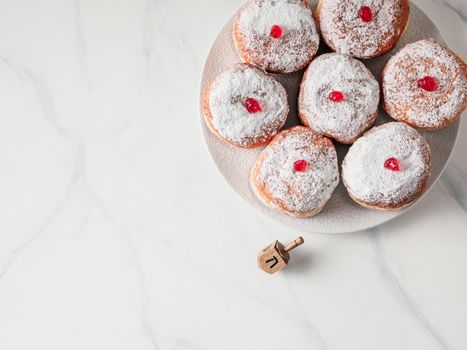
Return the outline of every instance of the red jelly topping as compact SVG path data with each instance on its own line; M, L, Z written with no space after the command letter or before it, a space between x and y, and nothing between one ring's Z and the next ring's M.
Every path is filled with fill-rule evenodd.
M435 91L438 87L438 83L436 79L430 76L427 76L423 78L418 80L418 87L425 90L430 92Z
M307 161L303 160L299 160L295 162L294 163L293 168L294 172L303 172L307 170L308 166L308 165Z
M245 107L248 111L250 114L261 112L262 110L261 106L258 101L252 98L247 98L245 102Z
M385 161L384 166L387 169L394 171L400 171L400 166L398 160L394 158L390 158Z
M371 22L373 18L373 14L371 8L367 6L364 6L360 8L359 13L359 17L365 22Z
M338 91L334 91L330 93L329 98L331 101L336 102L340 102L344 101L344 94L342 92Z
M283 33L283 29L279 26L277 25L273 25L271 29L270 36L277 39L281 37L282 37Z

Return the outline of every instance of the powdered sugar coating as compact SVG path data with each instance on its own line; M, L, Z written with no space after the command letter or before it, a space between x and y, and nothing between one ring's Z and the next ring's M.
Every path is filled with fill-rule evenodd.
M216 77L210 87L208 97L208 103L210 115L210 124L221 137L234 144L241 147L252 147L267 142L284 126L288 113L287 93L283 86L272 77L259 69L246 64L238 64ZM260 103L262 111L254 114L249 113L245 106L245 100L251 97Z
M350 55L354 57L365 59L375 57L383 54L389 51L395 45L402 34L408 21L409 13L409 7L408 0L321 0L318 6L318 13L321 32L325 40L330 47L337 52ZM372 11L373 17L370 22L364 22L359 16L359 10L365 6L369 7Z
M380 94L379 85L373 75L361 62L346 55L332 53L322 55L313 60L306 72L301 86L299 100L299 110L300 118L305 125L309 126L314 130L326 136L331 137L342 143L351 143L373 124L376 118ZM338 91L344 94L344 100L340 102L333 102L329 97L332 91Z
M414 126L427 129L436 129L454 122L467 106L467 68L464 62L447 49L432 39L428 39L412 43L406 46L390 59L383 73L383 91L385 108L390 116L397 120L405 121ZM418 87L418 80L428 76L435 78L438 84L437 90L429 92Z
M274 138L270 145L266 148L260 156L252 171L252 185L256 194L264 201L272 206L283 210L292 215L304 213L315 213L320 210L330 198L339 181L338 164L336 151L331 141L306 127L298 126L282 132ZM304 172L294 172L294 162L304 159L308 165Z
M342 167L342 175L343 181L350 195L357 200L369 206L385 209L396 209L406 206L414 201L426 189L431 167L431 156L428 144L416 130L404 123L391 122L372 129L354 143L345 157ZM395 171L385 168L384 163L391 158L395 158L399 163L400 171Z
M319 45L319 37L312 12L306 0L249 0L241 10L233 26L234 41L243 60L269 71L287 73L302 69L309 63L316 53ZM282 27L283 35L279 38L270 37L271 29L275 25Z

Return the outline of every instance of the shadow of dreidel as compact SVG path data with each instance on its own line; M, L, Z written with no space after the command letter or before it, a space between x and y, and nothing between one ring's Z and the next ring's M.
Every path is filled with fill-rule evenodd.
M286 246L285 246L278 241L277 240L272 243L261 251L258 255L258 266L264 271L268 273L272 274L284 268L287 264L290 259L289 251L295 248L304 243L304 239L301 237L299 237L293 241Z

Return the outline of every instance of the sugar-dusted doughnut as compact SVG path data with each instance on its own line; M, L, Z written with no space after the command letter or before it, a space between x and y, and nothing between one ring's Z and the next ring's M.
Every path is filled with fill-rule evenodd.
M383 55L392 49L401 37L407 25L409 17L409 0L320 0L317 9L317 17L322 35L328 46L334 51L362 59L367 59Z
M217 76L204 92L203 99L203 113L209 129L220 138L236 146L244 148L252 148L260 146L266 143L284 127L289 110L286 89L270 75L255 67L245 64L238 64Z
M380 94L379 84L363 63L349 56L335 53L321 55L313 60L305 72L301 85L298 104L299 110L299 116L303 124L310 127L317 132L345 144L353 143L361 134L374 124L376 119Z
M319 36L311 9L306 0L248 0L240 10L233 24L233 37L238 51L243 61L262 68L271 72L286 73L294 72L305 68L315 55L319 45Z
M422 129L433 130L441 128L450 124L457 120L467 106L467 65L455 54L432 39L426 39L407 45L389 60L383 72L382 79L382 84L384 107L387 112L392 118Z
M303 126L297 126L283 131L274 137L270 144L263 150L251 171L250 182L252 190L263 203L294 217L307 217L312 216L320 212L330 198L339 181L338 162L335 148L331 140L315 132L311 129Z
M342 179L351 198L362 206L373 209L386 210L397 210L411 205L426 190L430 174L431 162L431 154L429 146L425 140L415 129L404 123L391 122L372 129L354 143L349 150L342 164Z

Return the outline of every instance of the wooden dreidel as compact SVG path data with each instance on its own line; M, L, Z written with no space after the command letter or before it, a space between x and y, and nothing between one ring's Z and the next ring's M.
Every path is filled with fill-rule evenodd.
M263 270L268 273L272 274L284 268L287 264L290 258L289 251L295 248L304 243L304 239L301 237L299 237L285 247L277 240L262 250L258 255L258 266Z

